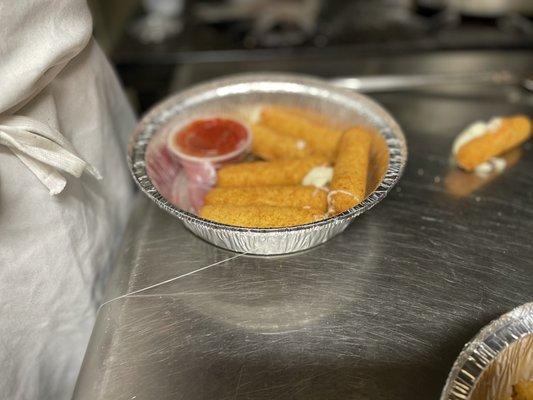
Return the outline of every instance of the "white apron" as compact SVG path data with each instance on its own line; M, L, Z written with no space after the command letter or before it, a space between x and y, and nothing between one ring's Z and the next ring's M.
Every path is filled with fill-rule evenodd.
M0 1L0 133L0 199L0 399L18 399L61 400L70 398L94 321L104 279L113 263L129 211L132 189L125 161L125 143L134 125L134 116L103 53L91 38L92 22L85 0L25 0L21 1ZM62 135L48 139L48 135Z

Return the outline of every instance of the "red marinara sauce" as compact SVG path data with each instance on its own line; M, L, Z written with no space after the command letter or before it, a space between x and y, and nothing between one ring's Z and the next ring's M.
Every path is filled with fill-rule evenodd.
M196 157L209 158L220 156L231 153L241 148L246 141L248 136L248 132L245 126L238 122L230 119L222 118L212 118L208 119L200 119L191 123L175 134L173 138L174 144L182 152L187 155Z

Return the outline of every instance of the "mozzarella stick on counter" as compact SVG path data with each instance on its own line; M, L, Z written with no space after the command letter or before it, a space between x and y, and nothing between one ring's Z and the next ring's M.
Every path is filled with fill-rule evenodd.
M487 124L479 122L472 125L465 130L455 141L453 151L457 164L463 169L467 171L471 171L481 164L519 145L529 139L531 135L531 120L526 116L518 115L513 117L495 118Z
M337 146L342 135L340 131L329 128L323 124L315 123L310 120L303 117L298 113L292 113L288 110L278 106L266 106L261 110L260 123L269 127L279 133L298 139L304 140L317 154L321 154L325 156L330 160L334 159L336 152Z
M252 126L253 139L252 142L252 153L261 158L267 160L295 158L299 158L312 155L313 151L304 139L299 139L289 136L281 134L266 126L256 124Z
M314 222L324 218L324 214L317 210L288 207L281 207L261 205L246 206L228 205L204 205L200 212L200 216L206 219L225 224L251 228L275 228L292 226Z
M329 196L330 206L335 213L340 213L353 207L364 200L366 193L366 185L368 169L371 139L371 134L358 126L349 130L344 133L339 144L339 151L335 163Z
M213 188L206 196L204 200L204 204L209 205L233 205L238 206L261 205L288 207L293 207L303 209L314 209L324 213L327 211L327 191L308 186L270 186L266 187L227 187Z
M249 186L268 186L291 185L298 185L302 184L303 179L312 168L319 166L327 165L327 161L324 157L318 156L309 157L291 160L261 161L226 165L219 169L217 176L217 186L222 187Z

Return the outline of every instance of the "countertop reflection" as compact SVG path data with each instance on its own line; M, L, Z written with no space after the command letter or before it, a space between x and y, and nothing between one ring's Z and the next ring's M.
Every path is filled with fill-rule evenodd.
M500 176L459 195L450 190L446 177L453 173L448 158L454 135L474 119L518 112L531 113L531 98L512 104L504 96L482 101L473 94L462 96L431 92L384 94L377 97L398 119L408 138L410 156L405 176L387 198L374 209L356 219L346 232L325 244L305 252L279 257L255 257L244 255L142 293L108 303L100 311L74 395L74 399L424 399L437 398L453 362L465 342L492 319L518 305L532 300L533 218L532 150L526 146L513 166ZM107 300L232 257L236 254L214 247L189 233L181 224L140 196L126 234L122 256L109 284Z

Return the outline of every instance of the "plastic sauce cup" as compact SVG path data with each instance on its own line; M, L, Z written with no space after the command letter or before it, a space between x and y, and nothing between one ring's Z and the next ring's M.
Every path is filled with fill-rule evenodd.
M176 156L183 167L187 176L189 196L191 204L197 209L202 206L204 196L216 182L216 171L225 164L240 161L250 149L252 137L249 127L241 122L229 117L208 117L194 120L178 127L171 127L168 135L167 144L168 149Z

